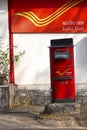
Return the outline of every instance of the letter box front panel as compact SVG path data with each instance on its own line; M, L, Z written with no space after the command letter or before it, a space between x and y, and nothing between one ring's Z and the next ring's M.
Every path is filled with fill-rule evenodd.
M51 75L53 81L53 78L60 77L60 78L65 77L73 77L73 72L74 74L73 70L74 71L72 67L73 66L55 66L51 68L52 70L51 74L52 76Z
M62 46L61 44L61 40L56 40L57 42L57 46L55 41L54 40L52 46L50 48L50 67L51 73L50 71L51 81L51 96L52 102L74 102L75 100L75 88L74 67L74 53L72 39L66 40L68 39L62 40ZM68 45L67 43L68 41ZM70 42L72 43L69 43Z
M75 88L71 86L74 85L73 81L71 80L60 80L58 81L53 81L52 84L52 94L51 92L52 96L52 102L74 102L75 100Z
M74 59L73 54L73 48L58 48L60 49L54 48L50 48L50 52L51 56L50 54L50 60L51 64L49 65L54 66L67 66L65 65L69 66L67 65L73 65L74 61L72 60Z

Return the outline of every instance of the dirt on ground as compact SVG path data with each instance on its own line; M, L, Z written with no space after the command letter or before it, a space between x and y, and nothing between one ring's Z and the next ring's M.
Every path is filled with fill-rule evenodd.
M30 106L27 112L27 109L24 109L16 108L7 112L1 112L0 115L0 130L87 130L87 108L86 106L82 107L79 114L73 115L66 114L62 113L57 113L59 112L52 114L44 114L44 106Z

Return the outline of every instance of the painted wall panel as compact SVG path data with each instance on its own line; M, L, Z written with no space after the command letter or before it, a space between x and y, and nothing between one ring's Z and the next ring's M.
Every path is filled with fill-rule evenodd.
M83 66L79 67L80 68L76 67L77 65L78 67L78 62L76 62L76 59L80 60L80 56L79 57L77 56L76 58L76 50L78 42L80 41L87 36L87 34L60 34L54 33L56 34L14 34L14 45L17 45L19 50L25 50L26 52L24 56L23 56L18 64L15 64L15 82L18 84L49 84L50 82L50 71L49 56L49 52L50 40L52 39L69 38L73 38L75 47L74 46L75 54L75 66L76 82L77 83L82 82L80 83L85 83L87 82L86 78L84 78L82 80L81 76L83 73ZM85 71L84 73L85 77L86 77L87 73ZM82 55L81 54L80 51L78 55ZM84 48L83 51L84 53Z
M18 47L16 51L20 51L21 50L25 50L25 55L21 58L20 62L16 63L15 64L15 83L20 85L24 85L25 84L26 86L31 85L31 88L33 84L33 89L37 89L39 83L39 89L41 89L40 86L40 84L50 84L50 73L49 54L49 50L50 40L52 39L69 38L73 38L75 47L75 63L76 83L87 83L87 62L86 58L87 52L86 50L87 46L86 40L87 42L87 33L69 33L64 34L54 33L42 33L44 34L37 33L39 34L34 33L31 33L27 34L14 34L14 45L17 45ZM0 0L0 45L4 46L9 44L8 37L8 17L7 0ZM46 88L44 89L47 89L47 85ZM35 85L36 84L38 85Z
M8 10L7 6L8 8L7 4L7 0L0 0L0 46L1 44L1 43L6 44L7 43L8 45Z

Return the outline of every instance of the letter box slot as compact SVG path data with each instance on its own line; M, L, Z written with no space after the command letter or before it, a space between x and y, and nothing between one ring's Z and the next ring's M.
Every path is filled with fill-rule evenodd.
M69 51L61 52L55 51L54 54L54 59L69 59L70 58L70 54Z
M72 78L72 76L63 76L61 77L55 77L52 79L57 81L58 80L71 80Z

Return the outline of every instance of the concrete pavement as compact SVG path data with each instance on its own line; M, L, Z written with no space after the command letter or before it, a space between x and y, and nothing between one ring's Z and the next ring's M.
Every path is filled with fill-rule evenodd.
M86 119L82 120L80 120L77 116L77 114L74 118L74 116L64 115L63 114L61 115L58 113L45 115L43 114L44 108L43 106L30 106L27 112L27 109L19 109L21 108L14 109L9 112L6 112L0 113L0 130L87 130L87 121Z
M87 130L87 127L83 126L80 126L76 121L72 121L68 120L67 121L63 121L48 119L43 119L35 118L35 116L34 116L29 113L1 113L0 116L0 130Z

